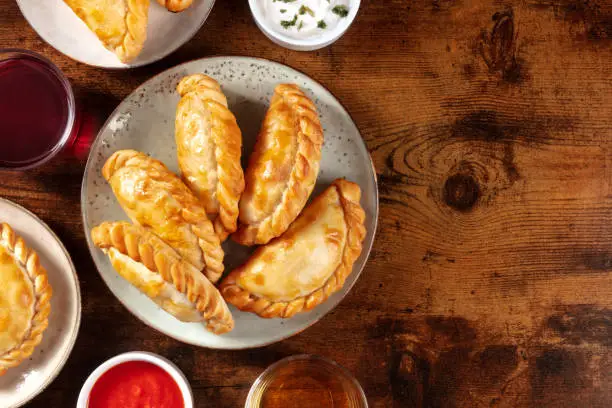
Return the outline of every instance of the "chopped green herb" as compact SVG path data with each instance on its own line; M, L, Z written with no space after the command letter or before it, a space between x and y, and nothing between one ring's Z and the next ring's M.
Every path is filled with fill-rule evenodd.
M345 17L348 15L349 11L347 7L343 5L338 5L334 7L333 6L332 11L335 15L336 14L341 17Z
M299 31L302 29L303 25L303 21L300 21L298 28L298 32Z
M298 15L296 14L295 14L293 19L291 20L281 20L280 23L283 28L287 29L292 26L295 26L297 22Z
M318 20L317 26L318 28L323 29L327 28L327 25L324 20L320 20L319 22Z
M314 17L315 14L313 10L306 6L302 5L299 10L299 14L302 15L306 14L307 13Z
M287 10L285 9L280 9L280 13L286 13Z

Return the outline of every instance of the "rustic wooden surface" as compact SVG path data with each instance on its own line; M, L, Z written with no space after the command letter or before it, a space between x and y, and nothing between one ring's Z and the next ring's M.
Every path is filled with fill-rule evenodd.
M303 70L329 88L345 104L359 126L373 156L380 183L381 207L378 233L371 258L360 280L344 301L318 324L293 338L258 350L233 352L199 349L181 344L150 329L126 311L99 278L85 244L78 198L85 159L61 158L38 170L24 173L0 172L0 194L34 211L60 235L76 263L83 293L83 322L74 353L56 381L29 405L33 407L74 407L79 388L90 371L109 356L138 348L161 353L176 362L192 381L198 407L241 407L252 382L266 366L289 354L314 353L330 357L350 369L361 382L372 407L609 407L612 401L612 2L601 0L452 1L444 0L364 0L357 20L342 40L321 51L305 53L284 50L268 41L252 23L246 0L219 1L198 36L160 63L127 72L96 69L72 61L42 41L26 23L13 0L0 0L0 46L25 47L45 54L65 71L76 89L91 133L127 94L152 75L183 61L213 55L244 55L269 58Z

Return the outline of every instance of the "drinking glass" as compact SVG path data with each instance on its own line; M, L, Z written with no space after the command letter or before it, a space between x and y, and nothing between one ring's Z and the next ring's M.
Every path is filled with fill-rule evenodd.
M48 59L32 51L17 49L0 49L0 169L9 169L22 170L39 166L51 159L73 142L77 133L75 101L70 83L60 70Z
M295 406L325 408L367 408L368 404L362 388L350 372L331 360L316 355L298 355L283 359L267 368L256 380L250 390L244 408L285 408Z

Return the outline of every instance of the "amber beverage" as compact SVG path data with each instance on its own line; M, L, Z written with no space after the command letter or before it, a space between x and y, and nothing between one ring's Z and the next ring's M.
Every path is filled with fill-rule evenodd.
M327 408L367 408L367 401L361 387L349 372L334 362L317 356L301 355L284 359L269 367L254 383L247 398L245 408L284 408L293 406Z

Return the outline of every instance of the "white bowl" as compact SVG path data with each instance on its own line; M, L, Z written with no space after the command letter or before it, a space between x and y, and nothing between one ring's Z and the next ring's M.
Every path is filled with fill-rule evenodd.
M259 28L270 40L279 45L292 50L301 51L311 51L323 48L337 41L349 28L357 15L360 6L361 0L351 0L351 4L348 16L341 21L335 28L324 32L319 36L307 39L296 39L282 34L269 25L263 14L258 0L249 0L250 9L256 24Z
M120 364L131 361L145 361L156 365L171 375L178 386L183 398L185 408L193 408L194 404L192 391L188 381L180 369L170 361L158 355L147 352L138 352L130 352L121 354L114 357L101 364L97 369L93 371L85 382L80 392L77 403L76 408L87 408L89 396L94 385L103 374L111 368Z

